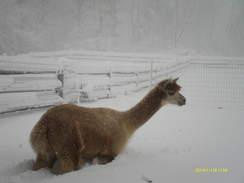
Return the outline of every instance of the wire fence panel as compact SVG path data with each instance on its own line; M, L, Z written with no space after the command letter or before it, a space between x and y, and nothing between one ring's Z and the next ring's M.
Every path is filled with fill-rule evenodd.
M192 105L209 106L213 106L219 108L229 108L240 107L244 108L244 61L216 61L214 60L206 62L199 62L195 60L191 62L190 66L186 69L182 78L183 89L186 94L188 99L188 103Z

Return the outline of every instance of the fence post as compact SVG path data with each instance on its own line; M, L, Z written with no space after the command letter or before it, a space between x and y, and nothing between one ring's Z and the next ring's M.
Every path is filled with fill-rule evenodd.
M63 90L64 86L64 70L62 69L60 70L58 70L57 73L57 78L61 83L61 87L57 89L58 95L63 98L64 98Z
M108 66L109 74L108 72L109 80L108 94L108 98L111 98L112 96L112 75L113 75L111 66L110 62L107 62Z
M63 98L64 98L64 90L63 92L64 88L64 71L65 73L64 69L65 71L64 66L64 60L63 58L59 58L58 61L58 65L57 65L58 67L56 72L57 78L61 83L61 87L57 88L57 92L60 97Z
M80 95L81 90L80 86L81 88L81 82L79 77L77 73L75 75L76 79L75 77L76 81L75 85L76 91L77 93L78 91L77 101L78 106L80 103L80 97L81 93Z
M153 85L153 61L150 61L150 87L154 86Z

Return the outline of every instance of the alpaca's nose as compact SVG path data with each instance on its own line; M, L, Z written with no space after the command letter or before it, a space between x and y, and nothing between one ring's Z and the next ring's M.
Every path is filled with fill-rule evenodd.
M184 96L182 94L181 96L181 100L179 102L180 107L181 106L186 104L186 100Z

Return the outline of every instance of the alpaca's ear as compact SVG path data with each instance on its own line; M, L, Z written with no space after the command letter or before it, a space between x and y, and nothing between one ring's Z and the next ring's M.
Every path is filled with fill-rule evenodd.
M178 81L179 77L176 78L171 82L176 83Z
M160 89L165 90L167 88L168 84L172 83L172 79L168 79L166 80L165 80L159 84Z

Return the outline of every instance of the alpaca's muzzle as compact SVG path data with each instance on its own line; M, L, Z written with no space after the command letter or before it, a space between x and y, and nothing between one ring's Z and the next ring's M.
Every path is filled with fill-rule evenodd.
M180 94L180 100L178 101L178 105L181 106L186 104L186 98L184 96Z

